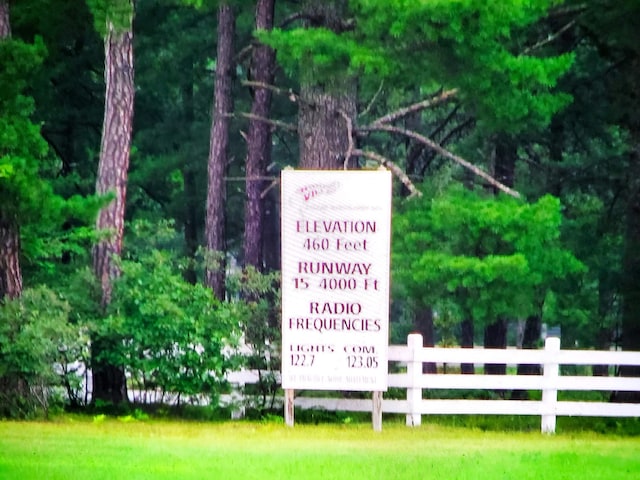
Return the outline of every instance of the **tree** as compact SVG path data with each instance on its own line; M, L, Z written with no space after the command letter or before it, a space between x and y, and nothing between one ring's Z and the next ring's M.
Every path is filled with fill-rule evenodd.
M0 73L0 302L6 297L15 298L21 296L23 285L21 257L26 249L31 258L40 258L43 252L37 246L40 240L37 236L38 224L52 236L53 244L56 240L56 230L61 222L66 206L62 199L55 194L50 184L42 178L41 173L49 167L51 159L47 146L40 133L39 125L32 120L35 107L33 98L25 94L32 78L36 76L45 55L45 49L41 39L36 38L32 45L11 37L11 28L8 3L3 1L0 5L0 47L0 64L4 65Z
M214 93L213 117L210 138L210 146L208 162L208 181L205 228L207 259L205 274L205 284L211 288L217 299L225 300L225 270L226 266L225 251L225 200L226 194L225 177L228 161L227 153L229 134L229 115L232 111L232 101L231 90L234 66L233 59L233 43L235 31L235 15L231 6L223 1L218 8L218 33Z
M106 307L111 301L112 283L120 274L117 258L121 255L124 229L127 177L128 173L133 115L134 85L133 40L133 3L129 0L89 0L98 31L104 32L105 60L105 104L99 166L96 182L96 194L113 196L110 203L100 210L95 227L105 234L93 248L93 268L102 288L102 307ZM93 373L93 400L118 404L127 401L126 381L122 367L98 361L92 363ZM92 354L94 359L100 358L102 352L109 349L111 340L98 338L93 339Z
M496 5L480 1L462 2L400 2L391 10L386 1L308 2L308 9L301 14L312 28L284 30L277 29L261 36L278 51L278 58L288 71L297 73L301 83L300 124L301 159L306 158L305 151L316 150L315 155L333 155L332 166L343 166L345 153L367 154L364 149L348 149L354 143L344 132L353 121L355 103L347 99L355 95L354 77L361 83L384 80L395 89L415 88L416 81L423 92L433 91L444 86L448 88L441 96L374 120L368 127L355 129L361 132L382 131L408 136L413 132L389 125L414 112L423 110L454 96L462 97L484 132L521 130L526 126L547 124L552 115L569 101L568 96L552 91L558 78L571 64L571 55L541 58L512 51L511 37L540 18L553 2L541 1L524 6L519 2ZM322 115L321 104L328 104L327 129L342 127L341 142L334 145L314 144L314 121L305 122L305 115ZM328 93L345 95L342 101L338 96L313 100L314 90L304 93L307 85L323 85ZM422 135L422 143L432 148L438 147Z
M6 296L13 298L20 296L22 289L22 278L19 260L19 233L15 213L6 211L6 207L0 209L0 247L2 252L0 256L0 301ZM11 35L9 4L6 0L0 0L0 7L0 47L4 50ZM0 179L12 175L13 167L2 157ZM0 152L4 158L7 154L4 151L8 146L2 145Z
M305 52L300 59L300 107L298 119L298 130L300 150L300 167L310 169L343 169L348 159L345 155L352 140L349 136L348 123L352 123L356 113L356 79L347 69L347 64L338 65L327 77L309 53ZM316 0L308 2L302 14L307 28L313 27L317 31L327 31L339 39L343 32L351 28L348 19L347 1L334 1L325 2Z
M503 196L494 199L457 188L435 197L411 200L394 221L394 261L397 281L402 285L409 297L435 308L436 312L451 312L453 318L460 322L471 318L475 325L485 327L494 323L496 318L525 318L531 315L542 315L542 307L547 296L561 279L570 279L583 271L583 266L562 244L560 238L561 215L559 202L548 195L530 204Z
M245 219L244 236L244 266L254 266L260 272L264 267L264 261L263 257L265 209L264 191L266 187L265 177L271 157L271 126L262 120L269 116L271 104L271 90L265 87L273 83L275 64L275 52L267 45L256 43L253 47L249 76L257 85L253 90L253 98L251 110L252 116L257 117L250 120L247 138L246 181ZM255 22L257 31L273 29L274 8L275 0L258 0L256 5Z

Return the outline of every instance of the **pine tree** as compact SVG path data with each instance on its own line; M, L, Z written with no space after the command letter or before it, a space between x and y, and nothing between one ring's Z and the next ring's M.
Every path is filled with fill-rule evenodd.
M133 3L129 0L89 0L97 29L104 33L105 59L105 105L98 173L96 181L96 194L101 195L113 195L111 202L101 209L95 226L105 234L93 248L93 268L102 288L102 305L104 309L111 301L112 281L121 274L116 259L121 255L124 230L126 192L129 164L133 117L134 83L133 40ZM117 404L127 401L126 382L123 369L107 360L110 340L101 338L94 338L92 343L93 401L101 400Z

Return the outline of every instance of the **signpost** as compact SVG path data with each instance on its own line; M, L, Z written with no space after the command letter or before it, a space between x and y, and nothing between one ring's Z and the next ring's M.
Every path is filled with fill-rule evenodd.
M391 186L391 173L385 170L367 171L306 171L284 170L282 176L282 384L286 392L285 397L292 402L294 389L369 391L380 392L387 390L387 371ZM293 423L293 405L286 404L284 416L292 415L288 423Z

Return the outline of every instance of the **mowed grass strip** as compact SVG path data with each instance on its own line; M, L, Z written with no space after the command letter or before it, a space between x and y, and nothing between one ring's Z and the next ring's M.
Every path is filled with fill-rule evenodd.
M599 435L593 433L547 436L536 433L500 433L426 425L413 429L397 424L384 425L383 433L374 433L369 425L301 425L291 428L275 423L191 423L150 421L125 423L117 420L98 422L65 420L60 422L0 422L0 479L30 480L119 479L231 479L235 480L256 479L354 480L359 479L519 479L596 479L637 480L640 476L640 438Z

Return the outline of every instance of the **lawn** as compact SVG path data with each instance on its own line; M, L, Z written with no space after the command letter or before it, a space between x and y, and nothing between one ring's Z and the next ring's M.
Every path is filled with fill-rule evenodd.
M274 422L257 423L241 422L205 423L149 420L124 422L115 418L96 422L88 419L66 417L54 422L0 422L0 479L31 480L205 479L241 480L246 479L354 480L359 479L485 479L550 480L559 479L620 480L640 478L640 438L587 433L547 436L537 433L503 433L429 425L413 429L395 423L385 424L383 432L377 434L366 424L330 425L299 425L291 429Z

